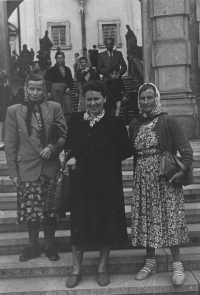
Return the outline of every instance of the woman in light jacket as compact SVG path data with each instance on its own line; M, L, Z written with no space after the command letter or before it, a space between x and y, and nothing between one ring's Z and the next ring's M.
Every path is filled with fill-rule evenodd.
M46 195L51 179L60 167L59 153L62 151L66 136L66 127L64 118L61 107L58 103L45 101L44 97L44 80L39 74L32 74L26 79L25 99L24 103L14 105L8 108L5 125L5 139L6 157L9 171L9 175L17 189L17 209L18 223L26 222L28 227L30 247L24 250L19 259L21 261L26 261L36 257L40 256L40 251L38 242L40 223L42 220L45 239L45 244L46 248L45 253L50 260L58 260L59 257L53 245L56 225L56 218L55 214L45 214L43 209ZM51 143L50 138L50 133L53 123L56 123L58 132L58 139L56 143Z

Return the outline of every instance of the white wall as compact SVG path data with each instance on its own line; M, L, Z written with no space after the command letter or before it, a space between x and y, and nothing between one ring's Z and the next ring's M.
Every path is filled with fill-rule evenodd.
M79 9L79 0L24 0L20 5L21 33L21 44L28 44L28 49L32 48L36 53L39 49L39 38L42 38L47 27L47 22L55 22L70 21L71 27L70 31L71 33L72 50L65 50L66 63L72 70L74 61L74 53L77 52L81 53L82 44L81 33L81 19ZM140 2L137 0L86 0L85 16L86 20L86 31L87 49L92 48L93 44L98 45L98 33L97 20L115 20L119 19L121 22L120 32L122 43L122 47L117 49L123 52L124 57L126 60L126 44L125 35L127 31L126 24L130 25L137 37L138 41L138 45L141 45L142 40L141 31L141 17ZM53 65L55 61L54 56L56 51L52 50L51 55ZM13 18L12 23L15 24L14 15L13 13ZM104 48L99 51L105 50Z

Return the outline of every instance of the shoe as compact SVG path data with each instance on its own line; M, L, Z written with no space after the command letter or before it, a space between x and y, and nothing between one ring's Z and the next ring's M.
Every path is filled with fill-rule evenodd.
M99 286L103 286L101 287L109 285L110 281L110 280L109 276L107 272L100 272L102 273L98 273L98 282Z
M19 261L24 262L35 258L40 257L41 253L40 255L40 250L36 247L31 247L24 249L22 253L19 258Z
M176 286L180 286L184 284L185 280L185 277L184 270L183 266L181 262L174 262L173 265L173 271L172 280L172 284Z
M81 279L81 274L71 274L68 278L66 282L66 287L68 288L72 288L76 287Z
M138 280L144 280L148 278L150 276L156 273L156 270L157 264L155 260L156 259L146 259L146 261L145 265L136 275L135 279Z
M52 247L50 247L46 249L45 252L45 256L49 258L48 259L52 261L56 261L59 260L59 256L55 249Z

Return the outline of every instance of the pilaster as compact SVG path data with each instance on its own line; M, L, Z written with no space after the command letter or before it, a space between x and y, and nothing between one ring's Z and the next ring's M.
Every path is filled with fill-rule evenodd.
M190 86L191 49L188 30L189 26L189 18L190 8L188 0L142 0L142 14L143 36L144 68L144 80L147 82L152 82L156 84L161 94L163 109L176 117L181 123L187 134L190 139L196 138L198 134L198 112L196 104L196 100L192 93Z
M5 1L0 1L0 43L0 69L5 69L8 74L9 78L10 76L10 51L9 46L8 29L7 10L7 2Z

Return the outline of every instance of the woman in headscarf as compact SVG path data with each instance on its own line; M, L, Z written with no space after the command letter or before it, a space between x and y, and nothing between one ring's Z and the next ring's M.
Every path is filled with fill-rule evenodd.
M146 261L145 265L136 276L136 280L144 280L156 272L155 248L170 247L173 259L173 270L172 283L175 285L182 285L185 280L184 270L181 262L179 245L188 241L188 231L186 224L184 206L184 199L182 185L184 177L184 171L181 170L177 173L168 181L159 177L159 166L162 152L167 149L176 154L178 150L182 158L182 162L189 170L192 164L193 158L193 154L191 146L180 125L175 118L166 113L163 113L160 101L160 94L156 86L151 83L146 83L139 88L138 96L139 116L132 121L129 128L129 132L132 142L134 157L134 185L132 201L132 213L131 217L132 223L132 246L142 246L146 248Z
M65 142L66 134L66 127L64 118L60 104L53 102L45 101L44 79L39 74L33 74L26 78L25 93L25 101L21 104L14 105L8 108L5 125L5 144L7 164L8 164L9 175L17 189L17 211L18 223L27 223L30 244L29 248L25 249L19 258L20 261L26 261L34 258L40 256L40 249L38 243L40 223L42 221L44 231L45 243L45 254L51 260L58 260L59 256L53 245L56 226L56 218L55 214L46 214L44 211L44 205L46 196L51 179L60 168L59 154L62 150ZM52 142L50 136L53 123L57 125L57 142Z

